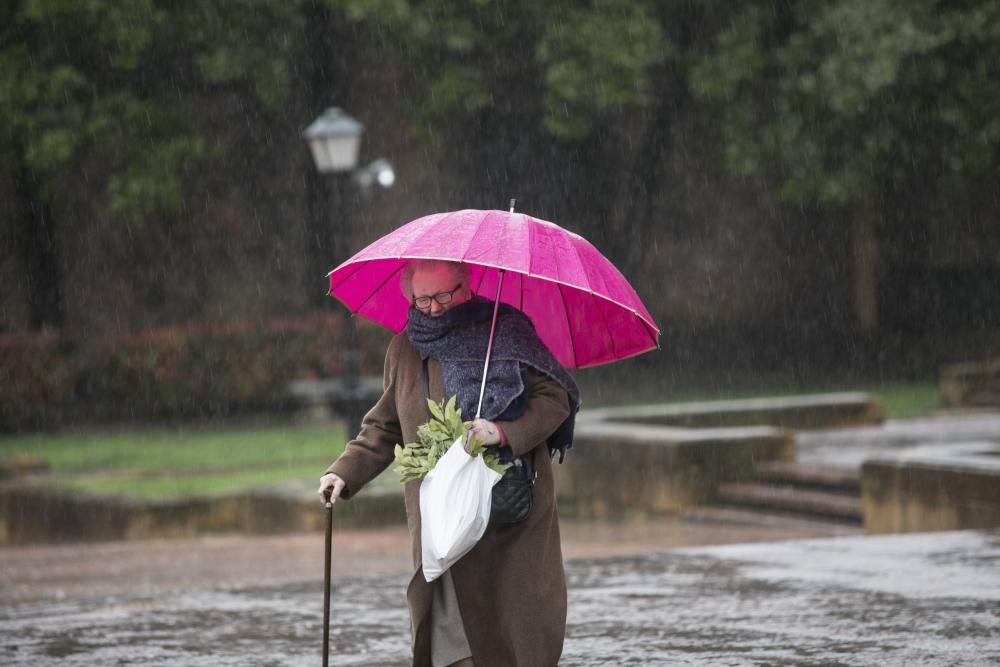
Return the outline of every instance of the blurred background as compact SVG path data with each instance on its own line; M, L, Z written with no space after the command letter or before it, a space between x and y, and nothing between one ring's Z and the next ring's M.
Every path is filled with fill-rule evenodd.
M387 331L353 317L327 293L326 273L380 236L421 215L462 208L517 209L585 236L624 273L662 329L662 350L576 373L584 400L567 465L553 466L572 607L566 662L609 665L628 655L651 664L977 664L998 659L1000 477L1000 0L4 0L0 12L0 625L3 664L315 664L319 645L321 507L316 484L380 392ZM336 504L334 653L354 664L404 664L407 625L399 594L412 567L399 477L389 469L352 502ZM359 146L337 170L321 172L303 133L335 106L344 114L324 128ZM667 553L672 548L756 541L772 545ZM874 533L993 530L897 536Z
M918 411L939 404L937 381L943 365L1000 354L1000 71L1000 3L988 0L947 3L919 0L676 1L278 0L199 2L21 0L0 7L0 429L23 432L287 416L299 407L291 381L379 376L387 333L359 321L356 339L343 306L326 296L325 273L383 233L421 215L456 208L504 208L516 196L519 209L587 236L629 278L663 329L662 351L579 375L588 405L843 388L893 388ZM395 169L391 189L318 172L301 132L328 107L339 106L364 125L359 166L384 157ZM329 461L330 431L322 431L315 449L288 456ZM38 449L40 440L6 440L8 451Z

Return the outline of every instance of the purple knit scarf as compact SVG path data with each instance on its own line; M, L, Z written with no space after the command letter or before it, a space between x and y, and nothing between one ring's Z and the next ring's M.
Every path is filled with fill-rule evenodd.
M580 400L579 390L575 382L540 340L530 319L518 310L506 304L500 304L481 415L485 419L515 419L523 414L526 400L524 366L531 367L553 378L568 392L571 398L571 415L549 441L550 452L563 451L572 446L572 430ZM493 301L476 296L466 302L454 307L436 318L411 307L405 332L417 350L438 360L442 366L446 396L456 395L464 419L475 418L494 305Z

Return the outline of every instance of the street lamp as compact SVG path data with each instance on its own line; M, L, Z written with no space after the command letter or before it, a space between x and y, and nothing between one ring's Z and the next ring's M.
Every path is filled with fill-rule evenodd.
M377 184L386 189L391 188L395 181L395 174L392 164L384 158L377 159L365 167L357 168L361 137L365 126L338 107L329 107L304 130L302 136L308 143L317 169L321 174L351 172L354 182L365 189Z
M322 173L353 171L357 165L361 136L365 127L338 107L332 107L327 109L305 129L302 136L306 139L310 147L317 170Z
M346 176L359 188L367 192L375 183L386 190L395 183L395 173L391 163L382 157L363 167L358 167L361 138L365 126L338 107L329 107L303 131L302 136L308 143L318 173ZM349 437L360 429L364 399L360 390L357 336L353 319L349 317L345 333L343 398ZM348 193L342 179L338 179L337 202L341 214L339 218L344 229L340 236L346 238L350 213L347 203ZM325 214L313 210L314 222L319 225L316 236L320 240L330 238ZM329 251L327 244L319 241L321 251ZM335 258L326 257L325 262Z

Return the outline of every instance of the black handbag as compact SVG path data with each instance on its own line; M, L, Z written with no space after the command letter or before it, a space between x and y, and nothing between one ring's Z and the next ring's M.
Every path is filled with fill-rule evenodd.
M514 525L526 519L533 506L534 469L529 460L531 456L514 457L509 460L505 457L503 448L497 448L496 453L499 460L510 465L498 483L493 487L492 496L490 522L495 525Z
M513 457L507 448L494 447L494 453L499 461L510 466L497 483L493 486L490 519L491 525L507 526L519 523L526 519L533 506L533 491L535 472L529 456ZM424 389L425 399L429 399L429 384L428 361L425 357L423 361Z

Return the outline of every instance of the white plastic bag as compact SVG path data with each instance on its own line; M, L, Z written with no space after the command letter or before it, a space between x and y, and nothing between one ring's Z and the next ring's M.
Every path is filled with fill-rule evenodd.
M420 489L421 538L422 546L422 567L425 579L430 582L436 579L454 563L474 547L484 533L489 522L493 487L503 476L487 467L481 456L472 457L464 450L464 438L458 438L423 480Z

